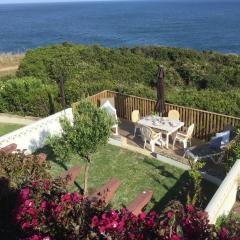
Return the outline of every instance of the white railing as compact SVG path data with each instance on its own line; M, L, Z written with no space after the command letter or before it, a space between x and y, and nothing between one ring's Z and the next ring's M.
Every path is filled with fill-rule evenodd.
M205 209L209 216L210 223L214 224L216 222L217 218L223 215L228 215L232 208L236 200L237 193L240 181L240 160L237 160L236 162L221 184L209 203Z
M44 146L45 141L48 136L52 134L57 134L61 133L61 128L59 120L61 118L66 117L70 120L72 120L73 116L72 115L72 108L69 108L65 110L57 113L31 124L12 132L1 137L0 138L0 148L1 148L9 144L13 143L17 144L17 148L20 150L24 150L25 149L27 153L31 153Z

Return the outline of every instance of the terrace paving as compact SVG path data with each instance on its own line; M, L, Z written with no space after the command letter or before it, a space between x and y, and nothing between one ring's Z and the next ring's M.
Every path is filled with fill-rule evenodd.
M132 122L130 121L125 120L121 120L120 124L119 125L119 133L121 137L122 142L127 145L129 149L134 150L145 155L152 155L150 145L146 144L146 149L143 149L143 142L141 138L139 130L138 129L135 138L133 135L134 126ZM163 148L156 146L155 151L155 153L169 158L174 160L185 165L189 165L189 160L183 157L184 151L182 145L178 144L175 145L175 149L173 151L171 136L170 138L169 149ZM224 166L222 163L216 164L209 160L210 161L206 161L206 164L202 171L207 173L208 174L216 177L222 180L225 176ZM192 140L192 146L197 146L205 143L207 143L202 140L194 138Z

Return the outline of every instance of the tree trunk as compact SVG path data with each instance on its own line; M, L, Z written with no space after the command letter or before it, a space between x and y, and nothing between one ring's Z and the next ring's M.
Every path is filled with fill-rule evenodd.
M86 196L88 193L88 177L89 171L91 160L92 159L88 156L87 158L86 156L86 161L87 159L85 167L84 180L84 195Z
M65 97L64 84L63 77L61 77L59 83L60 92L61 100L61 104L63 109L67 108L66 107L66 101Z

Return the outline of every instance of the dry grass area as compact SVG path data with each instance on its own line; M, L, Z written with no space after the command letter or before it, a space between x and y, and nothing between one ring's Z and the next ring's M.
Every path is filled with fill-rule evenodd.
M0 76L11 75L15 74L16 71L21 60L23 59L24 55L23 53L16 53L18 54L12 53L1 53L0 56Z

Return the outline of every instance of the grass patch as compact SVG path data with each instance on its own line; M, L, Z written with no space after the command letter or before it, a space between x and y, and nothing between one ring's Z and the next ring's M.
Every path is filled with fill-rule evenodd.
M0 123L0 136L2 136L13 131L18 129L24 126L25 125L18 124L2 123Z
M115 208L119 208L127 204L141 191L146 188L153 190L153 197L146 210L154 209L158 211L163 209L169 201L174 199L179 200L183 203L186 203L186 193L184 190L189 179L188 172L182 170L161 162L156 159L147 157L143 155L111 145L107 145L95 154L93 163L90 170L89 185L90 191L92 191L106 182L113 177L117 177L123 182L111 202L112 206ZM80 186L83 186L84 166L83 160L79 160L76 156L72 156L70 161L65 166L58 163L52 152L47 148L40 150L48 154L48 158L51 162L52 168L51 172L54 176L58 176L66 168L76 165L82 166L82 170L80 175L76 181ZM208 202L216 190L216 186L204 181L203 188L206 194L203 200L204 205ZM77 186L73 186L70 190L76 190Z

